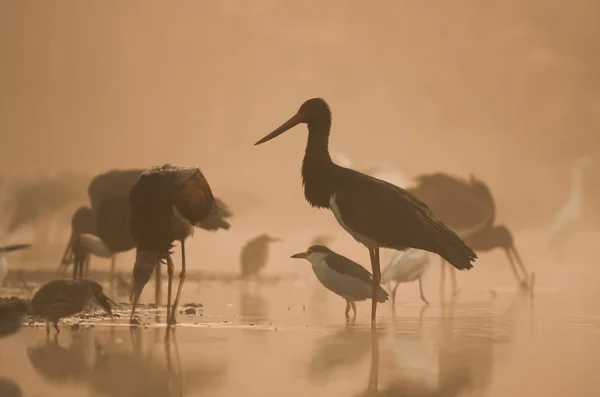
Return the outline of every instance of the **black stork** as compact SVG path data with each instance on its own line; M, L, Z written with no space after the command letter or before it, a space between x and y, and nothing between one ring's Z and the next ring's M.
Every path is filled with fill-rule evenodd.
M130 322L134 322L134 313L143 288L161 261L166 261L168 266L167 319L168 324L175 324L175 315L186 273L185 248L185 239L191 235L194 227L218 213L218 207L209 185L199 168L191 167L178 167L167 164L148 169L140 177L131 190L130 201L130 230L137 247L136 258L133 273L133 301ZM179 241L181 245L182 264L178 289L173 305L171 307L171 296L173 272L174 268L170 252L174 241Z
M302 175L305 197L312 207L330 209L338 222L350 235L369 249L373 275L372 288L373 296L377 296L381 278L379 248L390 248L398 250L417 248L439 254L459 270L469 270L477 255L459 237L442 223L435 220L429 208L410 193L394 185L348 168L341 167L332 162L328 148L332 117L328 104L322 98L312 98L303 103L297 113L278 128L254 144L259 145L276 137L300 123L306 123L309 131L306 149L302 167ZM377 301L372 300L371 322L375 325Z

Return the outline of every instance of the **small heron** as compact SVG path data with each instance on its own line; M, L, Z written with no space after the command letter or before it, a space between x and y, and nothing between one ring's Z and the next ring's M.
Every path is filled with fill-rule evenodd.
M246 279L252 276L258 276L259 272L266 266L269 255L269 247L271 243L279 242L283 241L280 238L274 237L267 234L262 234L255 237L250 240L242 247L240 255L241 274L241 278Z
M373 280L371 273L359 264L345 257L334 252L328 248L323 246L311 246L307 251L293 255L292 258L306 259L312 264L312 269L316 276L323 286L345 299L347 304L345 314L349 319L350 308L354 311L354 316L356 316L356 307L355 302L373 298L372 289L371 287ZM375 300L381 303L385 302L388 298L388 293L380 286L379 286Z
M430 263L428 252L415 249L409 249L405 251L396 251L395 253L382 273L382 283L386 284L393 281L397 283L392 290L392 305L395 304L396 291L400 283L412 282L418 280L421 300L427 305L430 305L424 295L422 283L422 276L429 267Z
M308 128L308 138L302 168L302 177L305 197L311 206L330 209L341 227L369 250L372 270L372 296L377 295L381 280L380 259L380 248L389 248L401 250L409 248L418 248L439 254L458 270L469 270L477 256L452 230L434 218L432 213L426 205L409 192L395 185L336 164L331 159L328 147L332 121L332 115L328 104L321 98L313 98L304 102L294 116L279 127L255 143L255 145L262 144L275 138L301 123L306 123ZM376 321L377 299L372 300L371 322L374 327Z
M14 245L11 245L0 247L0 285L2 285L8 272L8 263L4 255L6 253L24 249L31 247L31 244L18 244Z
M36 293L31 301L31 305L30 314L38 316L46 319L46 326L47 336L50 332L50 323L52 323L58 335L59 331L58 322L61 319L78 313L82 311L92 304L97 304L109 314L112 315L111 305L116 305L113 301L104 294L102 286L95 281L83 279L76 280L53 280L43 285Z

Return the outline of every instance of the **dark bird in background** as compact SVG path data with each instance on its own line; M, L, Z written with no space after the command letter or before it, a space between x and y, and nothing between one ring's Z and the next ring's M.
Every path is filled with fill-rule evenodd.
M312 240L310 244L310 246L319 245L325 246L329 246L334 240L335 242L335 238L331 236L323 234L319 234L321 235L316 235Z
M8 272L9 265L4 255L4 254L32 247L31 244L14 244L16 245L11 245L0 247L0 285L2 285Z
M486 252L496 248L501 248L505 251L517 282L524 288L528 287L529 275L515 247L513 235L505 225L494 225L496 213L496 205L492 194L488 186L482 181L471 176L470 180L465 180L443 173L436 173L421 176L417 178L417 185L409 191L421 200L447 225L451 228L476 252ZM451 272L454 292L456 293L456 284L454 271ZM446 264L442 263L442 273L441 282L443 284ZM515 259L518 264L523 275L521 278L515 264Z
M14 299L0 305L0 337L5 337L18 332L22 324L22 318L24 314L28 313L29 309L28 302L20 299Z
M168 267L167 323L175 324L175 315L186 273L185 250L185 239L193 233L193 227L218 212L217 204L208 183L200 169L193 167L178 167L167 164L148 169L140 177L131 191L130 200L130 231L136 243L137 251L133 274L133 304L130 321L134 322L134 312L143 289L155 268L165 259ZM175 241L181 241L182 269L178 289L172 308L171 306L171 289L174 267L171 257L171 250Z
M32 299L30 307L29 314L47 319L47 335L50 331L50 323L52 323L58 335L60 331L58 327L58 321L62 318L76 314L82 311L92 304L97 304L109 314L112 315L111 306L116 304L104 294L102 286L95 281L83 279L76 280L53 280L43 285L36 293Z
M246 244L242 247L240 256L241 272L241 278L246 279L252 276L258 276L259 272L265 267L268 261L270 244L276 242L281 242L281 239L265 234L261 234L246 242Z
M371 273L359 264L347 258L332 251L328 248L323 246L311 246L307 251L293 255L292 258L296 258L307 259L312 265L312 269L319 281L328 289L345 299L347 304L345 314L348 320L351 307L354 312L354 317L356 317L356 307L355 302L370 299L383 303L388 299L388 293L380 286L377 291L376 295L373 295L372 286L373 279Z
M22 391L19 385L13 381L6 378L0 378L0 396L5 397L22 397L23 395Z
M439 254L459 270L466 270L471 268L476 255L453 231L434 218L429 208L410 193L394 185L350 169L339 166L332 162L328 147L332 119L328 104L322 98L313 98L303 103L297 113L278 128L260 140L255 145L261 144L278 136L298 124L306 123L308 127L308 140L302 167L302 175L305 197L311 206L330 209L341 226L358 241L369 249L373 273L372 288L372 296L378 295L381 276L379 247L401 250L409 248L417 248ZM375 324L377 301L373 299L372 308L372 323Z

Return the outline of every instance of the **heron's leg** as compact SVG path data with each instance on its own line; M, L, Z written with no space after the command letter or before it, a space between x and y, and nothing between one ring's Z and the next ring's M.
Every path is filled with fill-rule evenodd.
M427 305L429 305L428 301L427 300L424 295L422 283L422 279L423 278L419 277L418 282L419 284L420 296L423 302Z
M349 313L351 308L350 301L348 300L346 300L347 305L346 303L345 316L348 321L349 319Z
M89 271L91 256L89 253L85 256L84 263L84 267L83 265L80 271L80 278L82 278L84 273L86 278L89 277Z
M167 265L168 284L167 289L168 287L167 294L167 324L171 323L170 322L170 316L172 308L171 305L172 285L172 281L174 269L174 265L171 258L170 254L167 254L166 258L168 267Z
M369 248L370 253L372 269L373 274L372 287L372 304L371 323L374 328L376 321L377 301L378 291L380 286L381 274L380 268L379 247L374 248Z
M510 249L506 249L505 252L512 270L514 276L516 280L517 284L522 285L521 283L521 279L515 264L511 256ZM527 275L525 279L525 285L527 282Z
M155 303L158 307L159 306L161 301L161 286L162 288L161 279L161 263L159 262L156 267L155 270Z
M525 287L527 287L528 286L527 281L530 277L530 276L520 256L517 251L515 246L513 245L510 249L516 260L523 274L524 278Z
M453 292L454 297L455 296L457 295L459 291L457 287L456 276L456 270L452 265L450 268L451 280Z
M179 301L181 293L182 287L184 283L186 276L186 271L185 248L185 244L184 240L181 240L181 250L182 260L181 267L182 265L181 272L179 278L179 283L177 292L173 306L172 313L172 318L171 320L174 325L176 322L176 311Z
M398 288L400 284L400 282L396 282L396 284L392 291L392 310L395 311L395 307L396 293Z
M354 313L354 316L352 317L356 318L357 315L355 302L354 301L350 301L351 306Z

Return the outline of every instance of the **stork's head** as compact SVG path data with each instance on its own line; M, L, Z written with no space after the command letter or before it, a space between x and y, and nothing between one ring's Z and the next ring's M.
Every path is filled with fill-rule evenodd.
M297 113L275 130L254 144L258 145L268 141L282 134L293 127L301 123L305 123L309 125L326 125L329 127L331 123L331 112L329 106L325 100L321 98L313 98L304 102L299 109Z
M314 245L310 247L304 252L295 254L291 256L291 258L306 259L312 263L316 263L320 262L326 258L326 257L332 253L332 251L326 247L319 245Z

